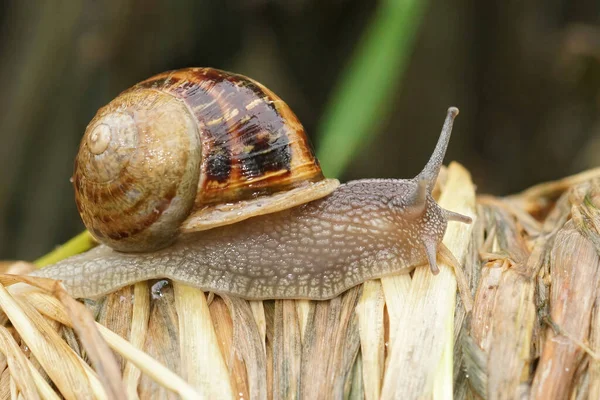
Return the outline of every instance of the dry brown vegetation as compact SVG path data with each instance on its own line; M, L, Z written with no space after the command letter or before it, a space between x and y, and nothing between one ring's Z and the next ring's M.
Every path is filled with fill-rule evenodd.
M440 274L434 277L427 268L416 268L415 273L366 282L329 301L283 300L255 301L210 294L175 283L142 282L95 301L75 302L55 281L29 278L25 274L32 266L25 263L3 263L0 291L0 306L4 312L0 329L0 398L217 398L255 399L274 398L336 399L421 398L533 398L600 398L600 170L592 170L560 181L539 185L511 197L476 196L468 171L453 163L442 175L437 191L440 206L475 217L472 225L450 223L443 243L463 266L467 288L460 299L452 266L453 256L440 254Z

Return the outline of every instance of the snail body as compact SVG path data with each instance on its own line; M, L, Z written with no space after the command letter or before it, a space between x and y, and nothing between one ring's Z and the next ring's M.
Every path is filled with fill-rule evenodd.
M437 273L436 253L449 219L469 223L471 218L443 209L430 196L445 154L457 109L450 108L436 148L422 172L413 179L377 179L353 181L340 186L336 180L325 179L299 122L288 106L269 90L248 78L211 69L188 69L158 75L133 87L100 111L88 127L77 158L74 179L78 207L89 230L104 245L37 271L35 275L59 279L74 297L96 297L142 280L166 278L218 293L227 293L250 299L285 298L328 299L368 279L410 271L416 266L428 262L433 273ZM147 167L152 158L164 161L155 167ZM153 189L142 189L144 183Z

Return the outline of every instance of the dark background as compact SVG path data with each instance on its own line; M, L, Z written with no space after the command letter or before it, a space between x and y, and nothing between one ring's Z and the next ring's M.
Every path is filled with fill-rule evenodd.
M38 257L82 230L69 179L80 136L98 108L131 85L161 71L189 66L212 66L252 76L276 92L292 107L311 135L317 130L329 97L379 2L362 0L175 0L170 2L133 0L3 1L0 10L0 259ZM434 146L448 105L457 105L461 111L446 160L459 160L470 169L481 193L507 194L537 183L600 165L600 1L541 0L507 1L434 0L427 2L406 70L394 92L391 115L374 128L367 142L341 177L345 180L367 177L412 177L422 168Z

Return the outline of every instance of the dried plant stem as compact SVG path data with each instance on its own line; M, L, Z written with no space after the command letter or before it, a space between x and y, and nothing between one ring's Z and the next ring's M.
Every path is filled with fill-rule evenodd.
M535 316L533 283L531 279L518 272L515 267L514 271L509 269L501 278L492 313L494 314L490 329L493 334L490 343L488 363L488 395L491 399L516 398L520 397L525 375L531 359L531 345ZM502 365L506 368L494 368L498 365Z
M590 345L597 355L600 353L600 290L596 295L596 299L592 318L590 336ZM600 398L600 360L594 359L590 361L589 371L590 375L589 399Z
M150 312L149 291L147 282L140 282L135 284L134 289L134 297L133 314L131 324L130 342L136 349L143 349L147 331ZM132 363L128 361L125 366L123 374L123 381L126 387L127 395L130 400L138 399L138 393L137 389L141 375L141 371Z
M246 374L243 378L247 379L247 383L250 399L256 398L261 399L266 398L272 387L267 387L267 364L263 343L254 320L254 318L248 302L237 297L223 295L222 297L226 304L233 321L233 334L234 350L237 355L241 356L246 368Z
M184 399L194 399L198 398L198 393L193 390L184 380L164 366L142 351L134 348L126 341L116 334L100 325L98 325L100 332L111 348L120 354L138 367L147 375L166 388L176 393Z
M345 392L347 379L351 377L351 373L355 358L360 346L356 318L355 309L360 288L354 287L338 297L331 300L315 302L309 314L302 348L301 385L300 398L314 399L326 394L332 398L343 398Z
M42 317L27 307L23 310L24 303L16 301L2 285L0 285L0 305L22 338L65 398L69 399L94 398L107 398L98 380L85 369L83 360L79 359L76 355Z
M61 301L73 323L73 327L77 334L103 385L104 389L107 393L108 397L112 399L126 399L125 391L121 381L120 369L115 359L113 354L106 343L101 337L95 325L95 321L87 309L80 303L70 297L61 285L56 285L54 295Z
M21 350L8 330L4 327L0 327L0 349L7 359L8 367L11 373L11 377L19 391L25 398L35 400L40 398L36 386L38 382L33 379L33 370L38 371L34 368L30 368L30 363Z
M110 347L115 351L137 367L144 373L167 389L176 393L184 399L196 399L199 395L191 386L180 377L145 353L145 352L134 347L124 339L107 328L100 324L96 323L97 328ZM72 326L71 321L62 305L57 299L50 295L39 292L33 292L28 294L28 300L36 309L45 315L67 326Z
M389 349L394 342L398 331L403 322L402 319L404 315L405 309L408 305L408 298L412 280L409 274L402 274L400 275L392 276L381 279L389 321L389 344L386 364L389 360L390 353Z
M227 368L219 347L204 293L200 290L182 284L174 283L175 302L179 317L180 349L182 370L185 374L184 378L206 398L214 398L233 399L233 393Z
M275 302L273 345L273 394L274 398L285 399L294 399L298 397L300 385L301 347L301 339L300 330L296 307L294 300L281 300Z
M457 285L452 268L440 262L440 273L434 277L426 268L417 268L414 273L407 302L408 306L403 308L400 327L391 346L390 361L386 370L382 392L382 398L418 398L430 396L433 389L434 377L439 377L438 368L447 341L453 342L453 320ZM475 216L475 200L474 187L466 170L457 163L451 163L448 172L448 181L439 201L440 206L470 216ZM470 237L472 226L450 222L444 238L444 243L459 261L465 258ZM449 369L443 373L452 377L452 363L449 362ZM453 392L450 386L444 396L451 397Z
M249 301L250 306L257 326L259 331L264 350L266 351L266 321L264 307L262 301Z
M454 340L447 340L443 350L441 359L437 371L435 375L432 393L432 400L440 400L447 399L449 394L453 392L453 374L449 373L453 368L453 353ZM454 319L448 319L447 323L448 325L444 331L446 332L453 331L454 327Z
M307 300L296 300L297 314L299 319L299 323L301 336L302 341L304 341L304 336L306 331L307 321L310 312L313 306L311 301Z
M553 249L553 263L551 271L553 279L551 290L551 301L550 314L552 321L558 325L560 329L570 333L571 340L548 328L544 346L532 386L532 394L536 399L555 398L565 398L569 395L581 354L583 350L576 342L584 340L588 337L592 311L600 275L600 259L593 243L582 235L576 228L574 222L570 220L558 234ZM596 218L600 219L600 214L596 212Z
M565 191L572 187L594 179L600 177L600 168L595 168L570 176L555 181L542 183L529 188L522 192L507 198L508 201L516 203L519 207L527 212L534 213L540 209L546 208L551 204Z
M366 400L375 400L380 398L384 366L384 306L385 304L382 286L379 280L373 280L365 282L362 295L357 305L363 369L364 392Z

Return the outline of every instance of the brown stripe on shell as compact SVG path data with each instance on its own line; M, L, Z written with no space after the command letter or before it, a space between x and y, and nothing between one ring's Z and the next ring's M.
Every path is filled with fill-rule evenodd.
M244 147L238 158L242 167L242 174L246 179L250 179L265 176L269 173L280 171L291 172L291 150L289 145L287 121L280 115L274 104L278 99L268 95L257 83L249 79L240 79L236 76L231 76L229 80L236 83L244 94L227 98L228 106L242 111L238 118L231 121L230 127L232 131L236 132Z
M232 152L230 148L230 137L227 123L222 119L223 110L217 101L218 93L214 93L214 85L212 81L207 79L202 80L202 85L198 85L199 79L191 79L186 75L182 76L181 71L171 71L158 75L138 84L135 88L152 88L166 92L184 100L199 122L203 153L201 181L204 179L216 186L227 183L230 178L232 166ZM187 70L194 71L199 75L203 69Z
M134 203L130 204L125 203L122 198L135 189L135 184L131 178L124 177L125 183L118 179L103 185L88 181L77 173L73 182L76 188L76 204L80 214L89 212L85 208L93 199L92 204L103 204L102 213L96 208L88 226L94 235L100 238L109 238L115 240L131 237L143 231L157 221L170 204L176 193L176 182L162 194L158 200L151 199L154 193L140 192L141 196L137 197ZM153 212L145 212L144 208L152 200ZM129 221L133 216L135 223ZM127 208L119 208L125 206Z
M261 84L246 77L210 68L191 68L160 74L136 85L133 89L151 88L171 94L182 99L197 118L203 150L203 158L196 207L204 205L244 199L288 189L303 184L308 181L317 181L323 178L320 168L300 122L288 106L276 95Z
M285 122L278 114L270 99L262 89L251 80L232 74L223 74L215 70L205 70L205 78L221 83L219 85L222 89L221 95L216 99L222 111L228 134L236 137L243 147L239 153L235 154L232 163L239 165L241 178L248 180L263 176L267 173L284 170L289 173L290 169L290 153L285 126ZM254 107L250 108L246 107L252 103L256 103Z
M154 212L150 213L139 214L140 218L137 219L138 225L133 227L129 226L121 230L113 230L108 232L107 237L114 240L119 240L131 237L144 231L158 220L165 210L170 206L171 202L175 196L176 192L175 187L171 191L164 193L162 198L155 205ZM139 208L140 202L138 205L130 212L135 212L136 209Z

